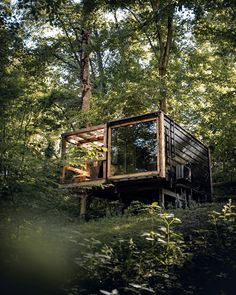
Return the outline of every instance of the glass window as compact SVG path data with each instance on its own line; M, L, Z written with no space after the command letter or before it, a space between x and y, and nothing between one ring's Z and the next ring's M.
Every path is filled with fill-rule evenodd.
M114 128L112 128L111 145L111 176L118 175L137 173L153 171L157 171L157 144L156 125L156 121L150 121L146 122L142 122L130 125Z

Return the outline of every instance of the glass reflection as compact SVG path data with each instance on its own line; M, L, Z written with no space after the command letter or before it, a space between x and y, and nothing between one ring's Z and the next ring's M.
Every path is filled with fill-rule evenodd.
M147 122L142 122L131 125L114 128L112 128L111 147L111 175L118 175L134 173L138 173L152 171L157 171L157 149L156 126L156 121L149 121Z

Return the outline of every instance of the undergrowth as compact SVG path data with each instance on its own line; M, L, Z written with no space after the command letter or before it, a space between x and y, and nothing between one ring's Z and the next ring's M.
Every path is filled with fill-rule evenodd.
M205 204L189 209L173 209L165 211L159 207L157 203L148 206L135 202L128 207L123 215L106 217L86 222L66 220L45 215L34 219L23 212L16 214L1 214L1 225L0 229L1 241L1 270L3 274L1 281L8 281L10 276L14 278L14 288L18 285L18 293L7 285L6 290L10 290L7 294L31 294L29 290L39 288L38 294L57 294L75 295L80 294L219 294L234 295L234 280L236 276L236 238L235 207L230 200L227 204Z

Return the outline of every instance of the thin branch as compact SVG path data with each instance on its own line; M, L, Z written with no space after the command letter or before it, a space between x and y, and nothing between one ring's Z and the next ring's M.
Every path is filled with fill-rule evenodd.
M78 57L75 49L72 42L68 32L66 28L65 24L61 18L60 17L58 13L57 15L58 19L61 24L64 31L69 42L71 50L77 63L80 64L80 61Z
M61 106L56 103L55 102L55 106L60 109L62 113L65 117L67 119L68 123L70 126L73 132L74 130L75 132L75 128L73 124L74 123L71 123L69 118L64 110Z
M72 68L77 69L79 68L68 61L63 58L64 57L57 55L59 54L54 53L53 56L64 63L71 67Z
M146 30L145 31L144 26L142 26L143 31L149 43L150 47L151 47L154 54L156 58L157 60L158 58L155 46L154 45L152 42L152 41ZM137 22L141 25L143 25L141 21L140 21L138 17L130 8L126 8L133 16Z

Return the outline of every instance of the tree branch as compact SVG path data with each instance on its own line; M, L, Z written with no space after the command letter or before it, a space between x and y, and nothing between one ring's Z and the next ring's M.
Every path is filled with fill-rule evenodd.
M57 15L58 19L61 24L64 31L68 40L70 47L75 59L78 64L79 65L80 65L80 61L77 55L77 53L74 47L68 32L66 28L65 24L61 18L60 17L58 13Z
M142 25L142 28L145 35L152 50L157 60L158 58L155 46L152 42L152 41L146 30L145 30L143 25L141 21L140 21L138 17L130 8L126 8L133 16L137 22L141 25Z
M53 56L64 63L71 67L72 68L77 69L79 68L68 61L63 58L64 57L57 55L59 54L53 53Z

